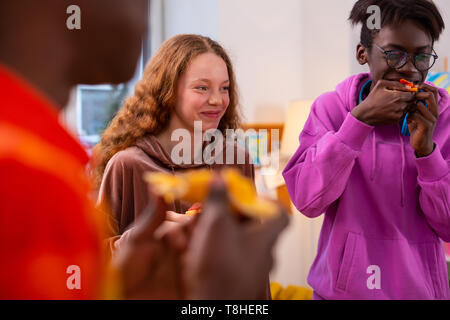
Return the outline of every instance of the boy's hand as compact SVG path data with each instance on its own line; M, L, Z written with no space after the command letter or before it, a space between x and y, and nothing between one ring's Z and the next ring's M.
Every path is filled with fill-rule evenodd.
M153 199L152 204L138 219L133 227L123 234L116 244L117 249L113 261L122 273L125 298L134 299L257 299L267 286L267 277L272 266L272 249L279 235L288 223L288 216L282 211L277 217L261 222L253 220L242 223L232 214L227 197L227 192L223 182L219 186L215 185L206 203L202 214L183 221L177 221L173 227L160 233L162 223L167 219L166 207L162 199Z
M181 261L181 257L188 244L189 237L188 230L190 221L179 222L173 227L162 232L160 228L166 218L166 206L163 200L154 198L148 208L136 221L133 227L126 231L116 243L116 253L113 258L113 264L121 271L124 294L126 299L181 299L185 298Z
M374 126L398 124L403 116L404 116L415 100L414 93L409 91L409 89L399 82L384 80L379 80L366 99L351 112L357 119L369 125Z
M267 285L267 277L271 269L273 260L272 255L272 249L280 233L288 225L288 216L280 210L280 214L276 217L263 222L252 220L240 223L230 211L228 197L223 181L217 180L213 185L210 196L204 205L204 209L201 215L195 217L197 221L187 253L185 261L186 280L190 299L257 299L265 289Z
M417 87L424 92L417 92L415 99L418 101L416 108L410 111L408 118L408 126L410 133L410 143L415 151L417 157L425 157L431 154L434 150L435 145L433 139L433 135L436 124L439 117L438 100L438 89L424 83ZM428 106L427 108L420 100L425 100Z

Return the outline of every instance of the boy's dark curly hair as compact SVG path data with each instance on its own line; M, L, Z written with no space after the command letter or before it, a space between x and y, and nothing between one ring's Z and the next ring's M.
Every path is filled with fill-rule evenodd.
M437 41L445 28L445 24L439 10L431 0L358 0L355 4L350 14L349 19L352 25L362 24L360 43L367 48L371 48L374 36L380 30L370 30L367 26L367 20L371 14L367 12L367 8L372 5L377 5L381 10L381 27L398 25L408 20L412 20L420 25L429 32L433 42Z

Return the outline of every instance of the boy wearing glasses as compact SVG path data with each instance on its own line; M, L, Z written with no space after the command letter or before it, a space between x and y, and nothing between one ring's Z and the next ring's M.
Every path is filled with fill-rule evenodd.
M300 137L300 147L283 172L290 195L295 205L304 215L313 218L326 213L320 237L317 255L307 280L313 288L315 299L450 299L449 283L442 241L450 241L450 112L450 98L447 92L425 83L426 75L437 59L433 46L445 27L442 17L432 0L359 0L354 6L349 19L354 24L362 23L361 41L357 48L356 56L359 63L369 65L370 73L353 76L338 85L336 91L324 94L315 101L308 120ZM367 8L372 5L380 6L382 17L380 30L370 30L367 26ZM413 92L400 82L401 78L411 82L420 90ZM401 130L405 117L408 129L406 133Z

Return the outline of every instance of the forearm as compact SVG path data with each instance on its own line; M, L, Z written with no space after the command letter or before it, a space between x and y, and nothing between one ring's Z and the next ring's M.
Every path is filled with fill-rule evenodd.
M420 205L429 224L442 239L450 242L450 169L448 163L443 157L438 145L435 149L429 156L416 159L416 164L418 171L418 182L421 188L420 195Z
M310 217L315 217L323 213L329 205L339 198L344 190L347 183L355 162L361 151L362 146L368 135L372 132L373 128L361 122L349 113L337 133L329 131L308 148L304 150L300 148L291 160L283 173L292 200L296 207L304 214Z

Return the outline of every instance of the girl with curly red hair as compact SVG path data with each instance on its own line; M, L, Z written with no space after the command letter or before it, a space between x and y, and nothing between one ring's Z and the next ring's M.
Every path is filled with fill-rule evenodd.
M203 131L217 129L225 135L227 129L238 129L240 121L236 81L231 61L224 49L216 42L205 36L184 34L176 36L166 41L146 66L143 77L136 85L134 95L126 100L123 108L114 118L101 137L101 141L94 149L93 177L99 187L99 203L106 203L111 209L115 234L122 234L143 210L149 201L149 192L143 177L145 172L159 171L176 173L191 169L209 168L218 171L225 166L224 161L203 161L199 163L192 159L204 150L193 150L190 163L180 163L171 156L178 141L172 141L172 133L178 129L185 129L194 137L194 122L201 121ZM171 221L183 221L188 216L176 214L186 212L192 204L175 201L169 208L167 219ZM254 170L246 152L245 164L232 163L245 175L253 180ZM234 155L243 151L233 144ZM227 142L221 157L225 155L230 143Z

